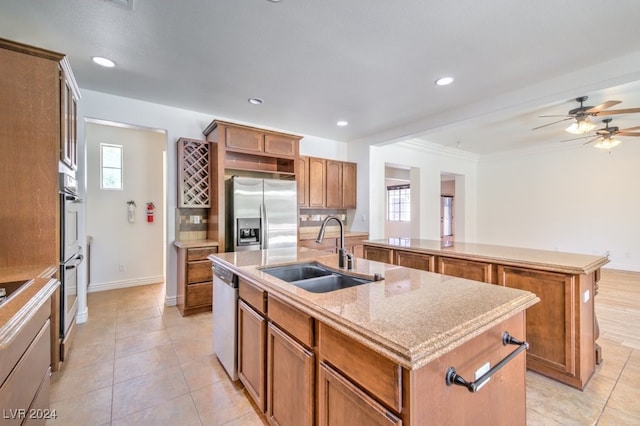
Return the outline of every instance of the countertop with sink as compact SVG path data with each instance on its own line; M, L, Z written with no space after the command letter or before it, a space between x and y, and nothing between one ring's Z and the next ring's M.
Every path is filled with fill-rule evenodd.
M221 253L209 256L209 260L227 267L263 289L409 369L417 369L458 347L508 318L537 303L539 299L532 292L490 285L468 280L357 258L352 271L341 271L363 278L372 278L376 274L382 275L382 280L324 293L312 293L261 271L264 267L314 261L338 271L338 255L302 248L271 250Z

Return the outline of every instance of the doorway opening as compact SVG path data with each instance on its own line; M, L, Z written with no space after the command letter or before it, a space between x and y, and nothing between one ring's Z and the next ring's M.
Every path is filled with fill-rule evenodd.
M165 282L166 260L166 152L167 138L166 131L87 118L85 126L86 154L86 233L92 240L87 292L99 291ZM110 156L105 147L118 147L117 156ZM153 215L146 214L151 203L153 208ZM117 179L113 180L114 170L117 170Z

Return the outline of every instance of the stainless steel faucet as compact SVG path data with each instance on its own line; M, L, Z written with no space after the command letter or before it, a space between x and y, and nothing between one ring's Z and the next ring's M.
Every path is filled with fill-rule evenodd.
M339 257L339 268L345 268L346 264L347 255L347 251L344 247L344 225L341 219L334 215L328 215L324 220L321 225L316 241L317 243L321 243L323 240L326 226L329 221L333 219L337 221L339 225L340 231L340 246L338 251Z

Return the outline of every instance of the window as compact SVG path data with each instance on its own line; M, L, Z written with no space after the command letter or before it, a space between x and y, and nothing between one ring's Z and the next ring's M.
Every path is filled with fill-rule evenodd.
M115 145L102 143L100 144L101 182L101 189L106 190L123 190L123 147L120 145Z
M410 184L405 184L401 185L387 186L387 221L410 221Z

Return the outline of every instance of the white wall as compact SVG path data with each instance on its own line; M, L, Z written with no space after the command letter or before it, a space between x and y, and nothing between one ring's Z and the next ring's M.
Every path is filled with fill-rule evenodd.
M631 139L627 140L610 153L580 145L549 151L531 151L484 158L478 165L478 241L488 243L590 254L604 254L609 250L611 262L607 267L640 272L640 198L637 187L640 177L640 143Z
M465 199L456 205L458 215L455 228L460 232L456 237L464 241L474 241L476 234L477 159L458 150L449 150L419 145L409 141L382 146L371 146L370 151L370 225L370 239L384 238L385 208L385 165L411 167L412 205L414 201L418 204L420 215L416 219L412 208L412 222L418 222L412 228L412 238L440 240L440 214L441 174L456 174L456 195ZM413 195L416 188L417 197Z
M87 154L86 223L86 232L93 237L91 250L92 260L90 292L137 285L164 282L164 209L164 185L163 166L166 143L166 134L148 130L134 129L91 123L85 125L85 135ZM101 190L100 185L100 143L123 145L123 190ZM152 224L146 221L146 202L153 202L157 207ZM127 216L129 199L136 203L134 223L130 223Z

